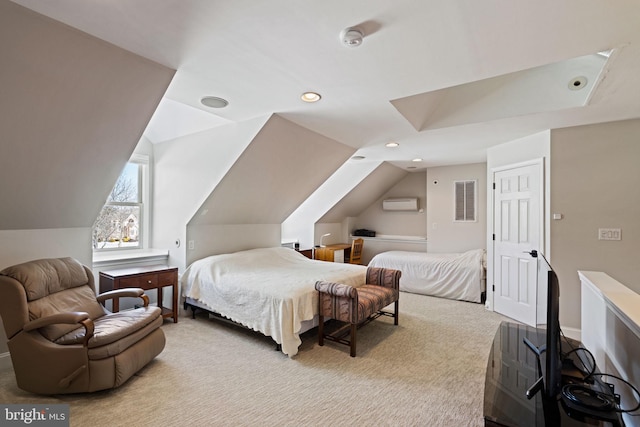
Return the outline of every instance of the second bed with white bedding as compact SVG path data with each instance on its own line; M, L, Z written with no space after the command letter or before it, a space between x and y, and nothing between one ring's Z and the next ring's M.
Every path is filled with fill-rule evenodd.
M486 286L485 277L486 264L484 248L460 253L437 253L398 251L390 251L375 255L368 265L372 267L383 267L401 270L400 290L408 292L481 303Z

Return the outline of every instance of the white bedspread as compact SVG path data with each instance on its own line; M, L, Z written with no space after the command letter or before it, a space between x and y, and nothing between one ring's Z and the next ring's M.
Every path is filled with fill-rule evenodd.
M451 254L401 251L390 251L375 255L368 265L374 267L383 267L401 270L400 287L401 291L430 295L466 301L481 302L481 294L484 290L484 248L460 253Z
M223 316L273 338L275 342L281 344L283 353L292 356L296 354L301 343L299 336L302 321L313 319L318 312L318 296L314 286L317 280L332 281L357 286L365 284L366 266L311 260L289 248L275 247L249 250L235 253L211 256L197 261L190 265L181 277L182 295L196 300Z

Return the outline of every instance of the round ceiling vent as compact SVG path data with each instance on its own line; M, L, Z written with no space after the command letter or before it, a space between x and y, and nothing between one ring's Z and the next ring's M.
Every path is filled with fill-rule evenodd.
M227 106L229 104L228 101L222 98L213 96L206 96L201 99L201 103L206 106L208 107L215 108L223 108Z
M569 89L574 90L579 90L585 87L587 83L587 78L583 76L579 76L572 79L570 81L568 85Z

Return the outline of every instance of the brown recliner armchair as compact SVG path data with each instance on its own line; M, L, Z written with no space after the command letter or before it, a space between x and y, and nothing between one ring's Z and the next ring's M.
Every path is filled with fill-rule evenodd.
M93 274L90 269L71 258L35 260L0 270L0 312L8 340L8 344L18 387L29 392L44 394L57 394L95 391L118 387L154 358L164 349L165 337L161 327L163 321L160 308L148 306L148 298L140 288L116 290L96 296ZM121 297L136 297L142 299L144 307L114 313L107 311L101 303L107 300Z

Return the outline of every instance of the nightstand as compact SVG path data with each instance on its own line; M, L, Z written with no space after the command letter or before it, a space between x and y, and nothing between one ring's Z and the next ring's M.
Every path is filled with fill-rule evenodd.
M101 293L117 289L128 288L141 288L145 290L156 289L158 305L162 310L162 317L167 318L172 317L175 324L178 320L178 268L165 265L151 265L153 266L133 267L99 272L99 292ZM163 288L172 286L172 308L167 308L162 306L163 296ZM113 300L113 312L119 311L119 302L117 298Z
M306 257L310 259L313 259L313 249L296 249L296 251L300 253Z

